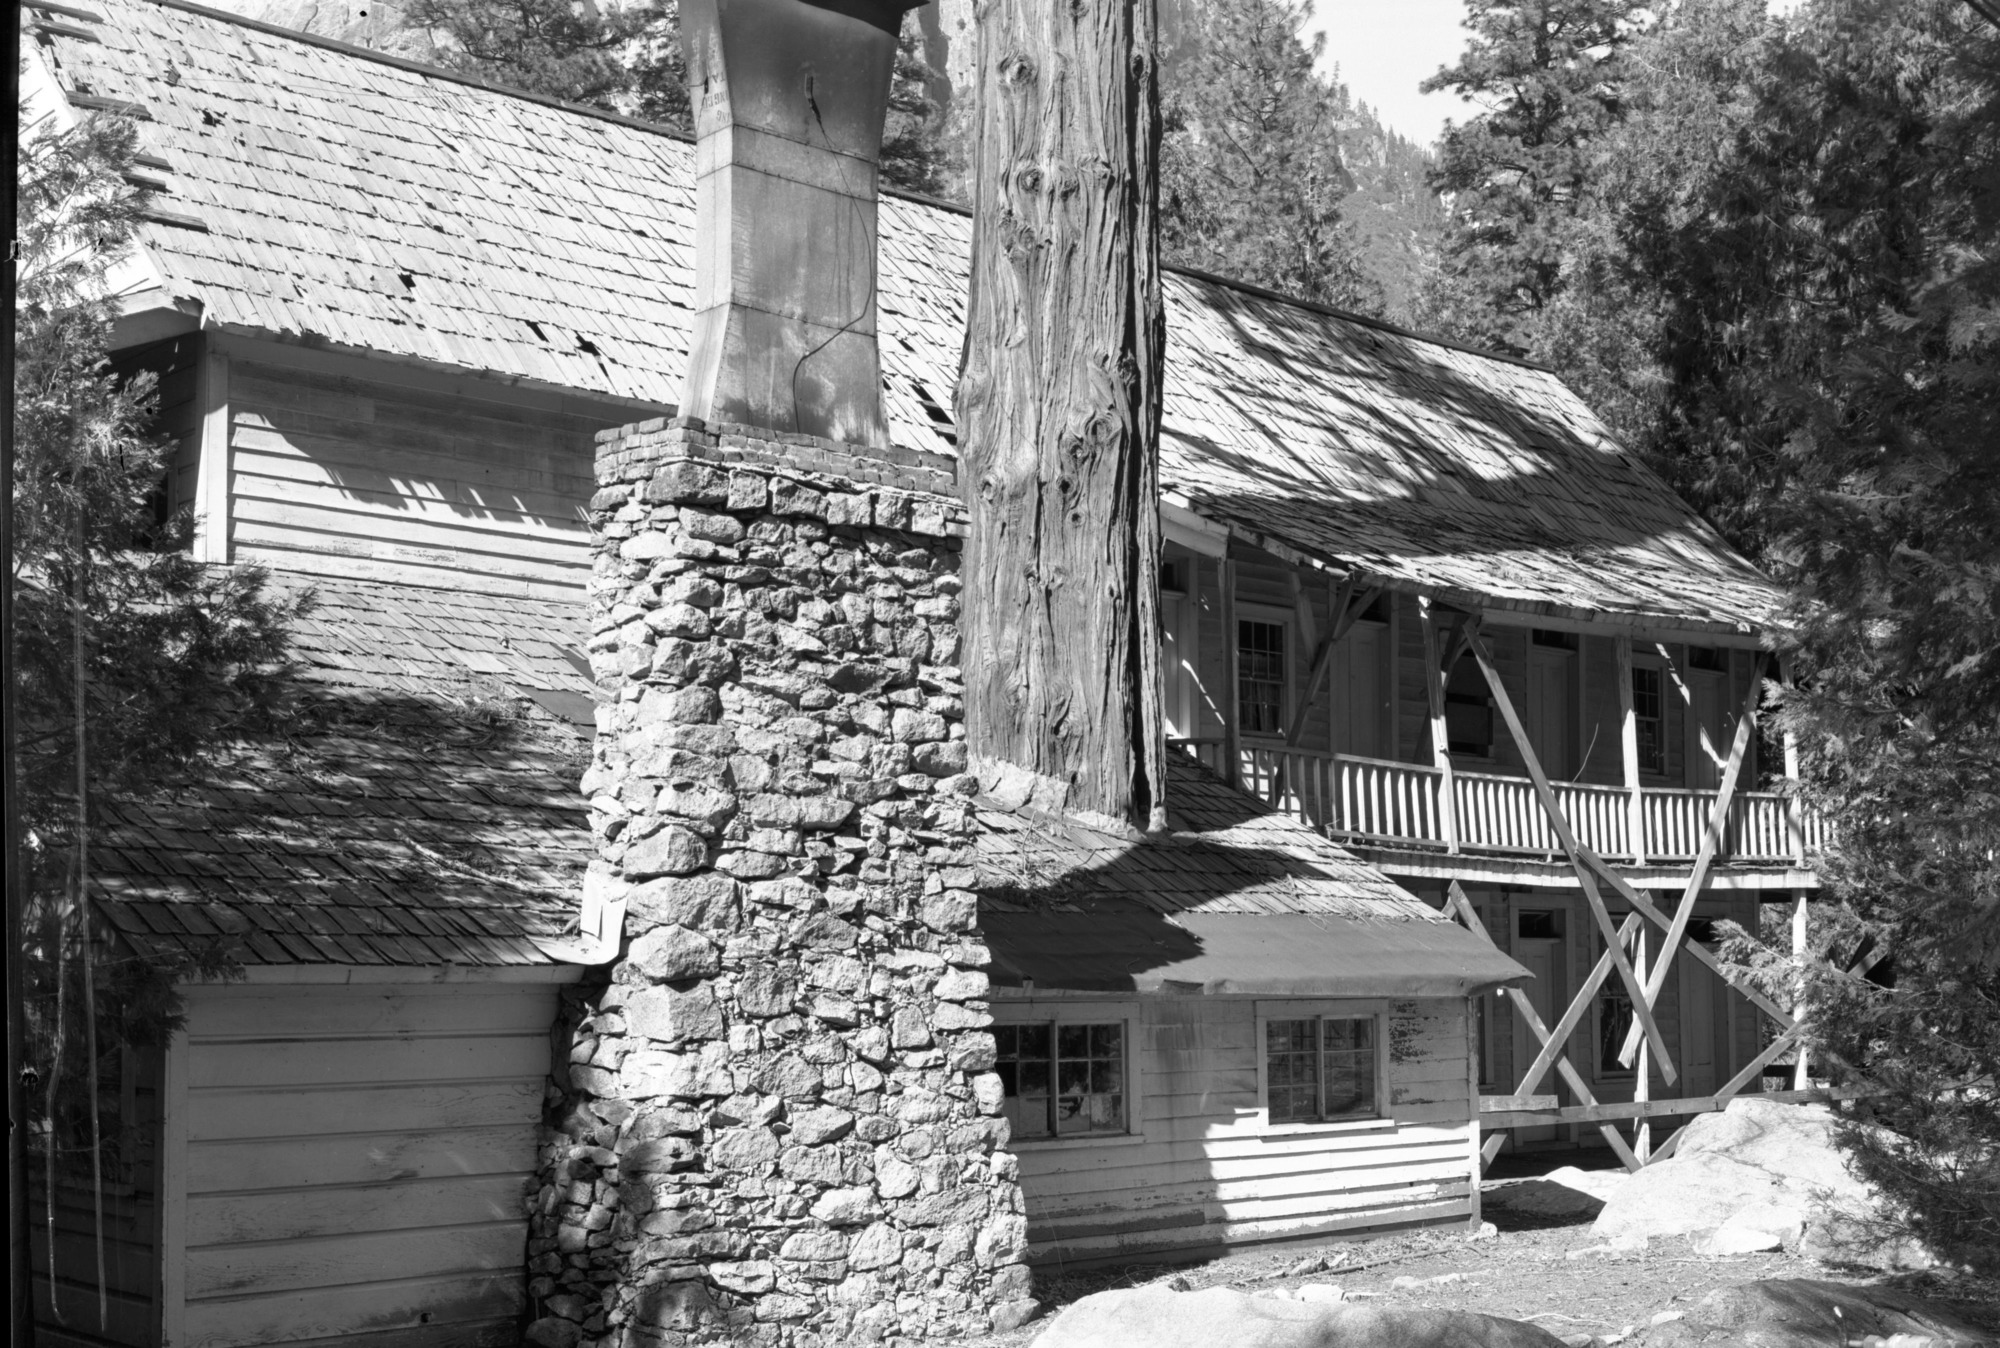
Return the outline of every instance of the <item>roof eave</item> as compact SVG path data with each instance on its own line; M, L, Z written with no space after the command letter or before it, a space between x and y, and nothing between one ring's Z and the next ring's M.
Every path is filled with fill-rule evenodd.
M1776 623L1759 625L1658 610L1612 611L1500 596L1467 589L1426 584L1372 570L1365 561L1329 554L1252 527L1219 512L1207 511L1182 494L1162 489L1162 507L1195 518L1235 542L1257 548L1295 566L1320 570L1340 577L1357 576L1390 592L1428 598L1448 607L1478 613L1503 625L1532 625L1615 634L1640 634L1655 640L1695 640L1701 643L1772 649L1785 645L1788 629ZM1212 548L1195 548L1211 555L1222 555Z

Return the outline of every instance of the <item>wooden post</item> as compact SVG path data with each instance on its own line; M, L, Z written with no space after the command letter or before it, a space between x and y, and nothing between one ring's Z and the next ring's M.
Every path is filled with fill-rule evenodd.
M1774 1001L1760 992L1698 943L1686 945L1686 951L1773 1020L1783 1030L1791 1028L1796 1020ZM1587 848L1579 848L1580 856L1592 869L1637 911L1663 931L1671 927L1672 919L1603 859Z
M1465 636L1518 750L1544 812L1563 847L1616 968L1634 1003L1633 1014L1658 1056L1661 1073L1668 1084L1674 1084L1678 1074L1640 983L1623 949L1609 913L1585 859L1594 855L1577 840L1548 780L1474 619Z
M1477 1008L1478 993L1470 993L1465 1000L1468 1099L1473 1107L1468 1127L1469 1141L1469 1181L1470 1211L1467 1224L1469 1231L1477 1232L1482 1223L1482 1201L1481 1188L1484 1166L1479 1088L1479 1020Z
M189 1081L190 1042L186 1026L172 1033L164 1052L160 1105L161 1137L156 1159L157 1215L161 1343L177 1347L186 1343L185 1322L187 1296Z
M1559 1073L1580 1101L1593 1108L1597 1103L1587 1084L1562 1051L1562 1040L1552 1036L1531 1002L1518 988L1508 987L1503 990L1526 1027L1543 1046L1543 1053L1550 1057ZM1447 889L1447 904L1457 910L1462 920L1491 946L1498 948L1458 882L1454 879ZM1607 1122L1599 1124L1601 1134L1630 1171L1637 1171L1641 1165L1614 1125ZM1505 1141L1503 1132L1496 1130L1493 1136L1483 1141L1479 1152L1482 1166L1491 1162Z
M225 564L230 560L230 492L231 482L229 356L218 347L216 334L212 331L203 334L197 383L201 412L199 452L194 503L192 552L198 562Z
M1709 870L1726 833L1728 815L1746 758L1759 702L1761 661L1753 663L1751 685L1746 695L1702 845L1685 882L1683 892L1647 986L1647 1007L1654 1008L1675 956L1683 944L1686 930ZM1630 1063L1638 1050L1636 1024L1621 1052L1621 1061Z
M1650 1086L1651 1065L1647 1044L1641 1038L1636 1056L1634 1092L1634 1103L1644 1103L1651 1099ZM1633 1151L1643 1166L1650 1158L1652 1147L1650 1121L1643 1116L1635 1121ZM1644 978L1647 974L1648 936L1643 927L1637 932L1634 954L1634 969Z
M1158 603L1161 546L1157 474L1164 325L1159 271L1155 6L1145 0L1082 0L1056 7L1030 0L993 0L980 9L976 56L976 163L967 330L956 397L961 487L971 520L964 553L963 617L967 741L975 762L1007 764L1049 782L1055 807L1154 830L1165 828Z
M1797 741L1791 730L1785 729L1782 734L1783 771L1790 790L1786 804L1786 821L1788 837L1795 865L1801 870L1806 866L1806 846L1803 804L1797 793L1799 774L1799 757ZM1788 689L1792 686L1792 660L1789 652L1778 655L1780 683Z
M1628 817L1629 851L1635 865L1643 865L1646 861L1644 802L1640 776L1636 720L1633 696L1633 666L1631 638L1620 634L1614 641L1617 670L1622 758L1624 784L1628 794Z
M1553 1064L1558 1052L1568 1041L1589 1009L1613 967L1609 951L1599 957L1590 974L1579 987L1570 1004L1551 1033L1551 1046L1545 1046L1522 1074L1516 1086L1516 1093L1530 1094L1537 1090ZM1642 924L1637 914L1628 914L1618 931L1621 944L1630 944L1637 936Z
M1796 894L1791 922L1792 955L1795 979L1803 980L1808 950L1808 913L1806 892L1802 890ZM1796 1049L1792 1089L1805 1090L1809 1084L1808 1046L1801 1038ZM1802 1019L1804 1014L1802 985L1792 1004L1792 1013L1795 1019Z
M1444 676L1439 667L1440 654L1437 627L1429 597L1419 596L1418 605L1424 645L1425 671L1434 765L1440 769L1438 811L1448 853L1457 853L1460 849L1455 790L1446 720Z
M1223 710L1225 777L1232 785L1241 785L1242 777L1240 711L1240 640L1235 606L1236 584L1235 563L1226 555L1219 560L1221 622L1223 630L1222 650L1226 671L1225 686L1226 704Z

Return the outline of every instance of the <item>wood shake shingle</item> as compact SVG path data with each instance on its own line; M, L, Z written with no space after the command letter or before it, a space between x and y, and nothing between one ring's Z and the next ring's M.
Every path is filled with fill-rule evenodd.
M174 296L200 301L205 325L415 359L669 409L679 397L693 278L693 146L669 132L165 0L108 0L96 43L49 33L39 39L68 92L144 105L141 147L172 165L167 206L200 217L206 231L150 222L142 245ZM1551 372L1178 270L1165 278L1169 338L1161 454L1164 495L1278 555L1472 606L1641 626L1754 633L1776 622L1781 596L1651 472L1612 442L1590 410ZM879 297L885 411L900 445L950 454L971 219L932 202L887 194L881 202Z

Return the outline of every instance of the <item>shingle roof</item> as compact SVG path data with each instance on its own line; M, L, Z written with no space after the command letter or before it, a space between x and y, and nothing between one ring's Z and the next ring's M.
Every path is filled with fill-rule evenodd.
M45 47L68 91L144 105L141 145L172 165L170 207L206 225L148 224L142 242L174 294L200 300L207 324L298 336L670 406L679 398L693 270L692 146L660 130L475 84L396 60L162 0L104 0L100 43L49 35ZM1614 445L1586 406L1551 373L1183 272L1165 281L1169 339L1160 477L1168 496L1279 552L1467 603L1578 617L1742 631L1770 625L1778 594L1655 476ZM882 202L879 294L886 411L899 444L949 453L971 220L949 208L892 195Z
M989 797L976 798L975 865L981 882L981 909L1002 912L1083 911L1134 904L1166 917L1191 914L1305 914L1363 920L1445 921L1442 915L1312 828L1226 784L1193 759L1173 752L1168 761L1168 833L1136 841L1093 829L1073 819L1011 809Z
M1142 839L1124 838L984 796L975 798L974 866L979 881L980 931L991 952L990 975L998 986L1081 991L1319 996L1454 997L1527 977L1527 970L1306 826L1217 779L1192 759L1173 753L1168 762L1168 833Z
M196 779L153 797L112 803L93 857L101 911L125 939L144 952L192 952L221 940L249 964L545 964L557 962L539 945L571 925L592 842L577 784L588 742L550 719L525 717L509 702L552 692L586 703L589 684L569 659L581 647L582 606L464 596L371 582L324 581L316 610L293 627L303 695L285 734L223 746Z

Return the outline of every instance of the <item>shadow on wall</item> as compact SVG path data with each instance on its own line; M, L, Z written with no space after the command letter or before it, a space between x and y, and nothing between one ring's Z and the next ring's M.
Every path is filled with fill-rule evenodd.
M608 404L577 410L580 399L548 397L545 405L490 402L464 397L454 381L439 377L435 388L412 383L363 383L326 372L260 365L248 356L231 364L232 539L253 554L302 554L353 561L330 563L337 575L364 564L375 575L386 565L406 578L479 589L506 583L580 589L589 572L589 533L582 514L595 488L593 448L596 431L631 421L641 412Z

